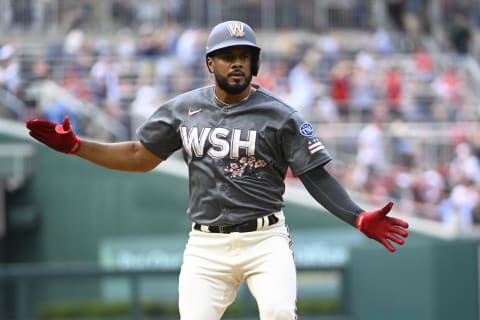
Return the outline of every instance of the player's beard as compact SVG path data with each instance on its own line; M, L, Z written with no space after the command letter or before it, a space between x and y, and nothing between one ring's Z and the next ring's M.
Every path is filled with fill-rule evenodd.
M228 83L228 78L222 76L216 73L214 73L216 82L217 84L221 89L229 94L238 94L244 91L250 84L252 79L252 75L245 75L245 81L239 81L232 85L232 84Z

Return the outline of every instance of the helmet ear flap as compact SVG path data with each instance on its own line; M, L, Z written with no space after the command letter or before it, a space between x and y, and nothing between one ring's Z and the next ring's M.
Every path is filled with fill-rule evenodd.
M258 72L259 72L260 62L260 52L261 51L257 50L256 51L252 58L251 68L252 74L253 76L257 76Z

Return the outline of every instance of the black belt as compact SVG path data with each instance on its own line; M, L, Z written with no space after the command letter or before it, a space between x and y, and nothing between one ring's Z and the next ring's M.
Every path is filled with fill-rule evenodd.
M214 233L224 233L226 234L234 232L249 232L258 230L274 224L278 222L279 218L274 214L270 214L272 215L267 216L265 222L265 219L260 219L260 223L263 223L259 227L259 222L257 222L257 219L250 220L246 222L240 224L232 225L210 226L204 226L202 229L202 225L195 223L193 227L196 230Z

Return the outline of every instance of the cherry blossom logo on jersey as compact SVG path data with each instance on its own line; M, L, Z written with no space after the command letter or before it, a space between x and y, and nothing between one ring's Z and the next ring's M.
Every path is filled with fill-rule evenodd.
M304 136L309 137L313 136L314 132L313 126L309 123L307 122L305 122L300 125L299 130L300 134Z
M231 178L236 178L241 177L246 174L250 174L254 173L257 169L264 168L268 163L264 160L258 159L254 156L242 156L238 161L234 162L230 162L224 170Z

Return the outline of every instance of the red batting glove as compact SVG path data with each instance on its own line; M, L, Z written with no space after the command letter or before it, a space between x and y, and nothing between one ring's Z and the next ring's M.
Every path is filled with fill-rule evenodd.
M393 202L389 202L386 206L379 210L368 212L363 212L358 215L356 219L356 227L368 237L377 241L384 245L389 251L393 252L397 251L389 241L392 241L400 245L404 245L404 240L398 236L405 238L408 237L408 232L404 229L408 229L408 223L405 221L397 218L387 217L387 215L391 210L393 206Z
M63 153L72 154L76 153L80 149L81 142L74 133L71 128L68 116L65 116L63 120L63 124L57 124L44 119L38 119L28 120L26 123L26 127L30 130L29 134L35 139L56 150Z

